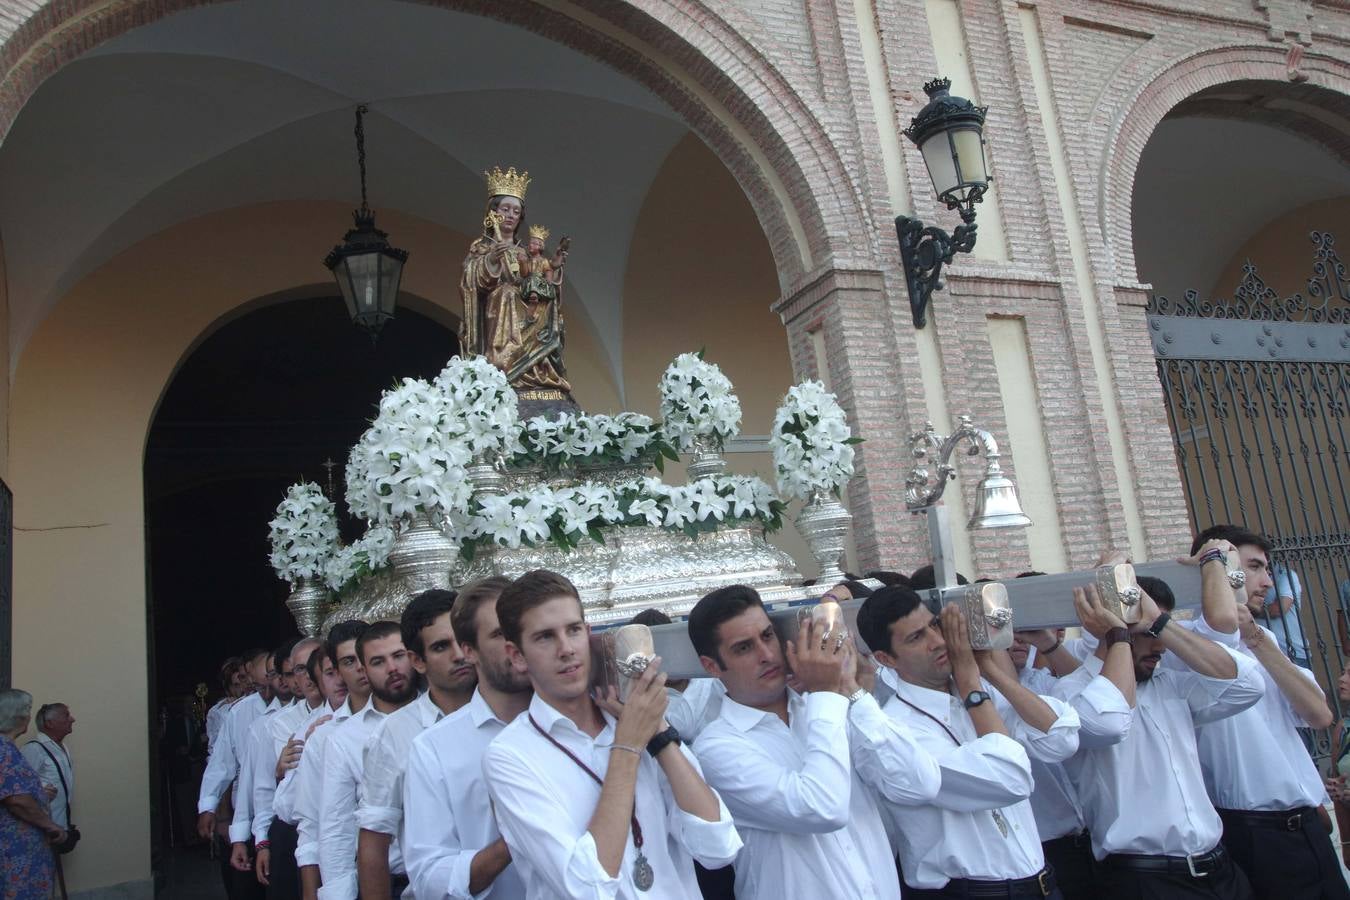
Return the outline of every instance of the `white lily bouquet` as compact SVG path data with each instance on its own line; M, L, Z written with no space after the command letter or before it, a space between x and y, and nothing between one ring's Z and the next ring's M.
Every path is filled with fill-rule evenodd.
M622 412L615 416L565 413L552 420L541 416L526 420L520 434L519 451L513 461L517 466L541 465L548 471L556 471L565 466L599 466L627 463L644 458L652 460L659 469L663 469L663 459L674 460L678 458L659 428L649 416L631 412Z
M453 417L442 391L421 379L408 378L382 395L378 415L351 452L346 471L347 502L351 513L373 523L387 525L409 521L420 512L436 520L467 506L472 491L463 469L473 459L469 441L450 438L456 426L448 421Z
M731 383L717 366L703 360L703 352L680 354L667 368L659 382L660 406L665 436L682 451L690 451L697 439L707 439L719 450L724 448L725 442L739 434L742 415L741 406Z
M854 445L863 440L852 436L845 415L834 394L827 391L820 381L807 381L791 387L777 410L771 432L770 441L779 491L786 496L805 500L815 493L828 491L837 497L841 489L853 476Z
M303 579L317 579L323 574L324 565L337 547L338 533L333 504L314 483L302 482L290 486L285 497L276 509L276 514L270 525L271 554L270 561L278 577L293 585Z
M749 476L720 475L687 485L670 486L656 478L643 478L613 488L588 482L556 490L544 486L505 494L476 496L468 523L461 532L461 556L472 561L478 548L489 546L516 548L551 542L566 552L575 549L586 537L603 545L607 529L624 526L647 526L682 532L690 536L756 520L769 532L781 527L785 505L761 479Z
M504 456L514 451L520 427L518 420L516 393L511 387L504 372L480 356L464 358L457 356L451 358L432 385L440 394L446 409L440 424L447 439L466 444L471 456L493 455Z
M351 544L339 547L325 563L323 571L324 579L329 588L339 594L352 582L368 576L388 567L388 557L394 543L395 536L393 530L387 526L371 525L364 536Z

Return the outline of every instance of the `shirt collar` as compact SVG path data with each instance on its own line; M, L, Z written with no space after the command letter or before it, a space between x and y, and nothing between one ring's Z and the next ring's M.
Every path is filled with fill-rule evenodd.
M472 696L468 704L468 714L472 720L475 728L481 728L485 723L496 722L503 725L508 724L499 720L479 689L475 688Z
M898 677L895 680L896 696L940 720L946 722L950 719L952 695L948 692L935 690L910 683Z
M723 698L719 715L739 731L747 733L767 718L777 720L777 715L772 712L751 707L732 700L728 695ZM789 721L796 717L804 701L803 696L787 688Z
M372 697L360 711L352 716L352 718L358 718L364 721L377 721L387 716L387 714L380 712L376 709Z
M415 713L423 727L428 727L444 718L444 713L430 696L430 691L425 691L414 701Z
M528 713L545 733L551 733L557 728L570 731L585 738L589 741L594 740L579 729L572 720L553 707L537 693L533 697L529 706ZM615 723L615 719L602 709L601 714L608 728L612 728Z

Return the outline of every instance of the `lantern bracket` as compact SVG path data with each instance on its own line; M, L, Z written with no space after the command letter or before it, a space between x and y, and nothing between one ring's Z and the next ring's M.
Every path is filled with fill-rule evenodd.
M916 329L925 327L928 306L933 291L942 288L941 272L944 266L951 263L956 252L969 253L975 245L977 228L973 208L963 206L960 211L964 222L950 234L935 226L928 226L916 217L896 216L895 223L910 300L913 322Z

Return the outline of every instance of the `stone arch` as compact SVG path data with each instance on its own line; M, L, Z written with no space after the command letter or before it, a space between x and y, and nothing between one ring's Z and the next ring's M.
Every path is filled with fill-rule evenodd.
M1291 83L1287 51L1280 46L1240 45L1202 50L1148 73L1139 73L1138 87L1112 107L1105 104L1094 126L1105 126L1106 132L1096 199L1099 226L1114 263L1114 278L1131 284L1138 281L1132 234L1132 203L1135 179L1141 156L1151 134L1164 117L1182 102L1210 88L1234 82L1265 82L1279 87ZM1350 64L1311 52L1303 58L1299 70L1309 85L1324 88L1350 99ZM1130 72L1122 71L1122 80L1128 83Z
M871 216L857 183L833 145L826 130L788 77L755 49L758 27L726 0L576 0L562 12L520 0L401 0L470 13L530 30L601 61L639 82L669 104L721 159L748 197L771 245L784 290L827 263L848 268L859 251L832 222L868 220ZM48 0L4 40L0 57L0 139L7 135L22 107L46 78L106 40L174 13L225 0L128 0L59 2Z

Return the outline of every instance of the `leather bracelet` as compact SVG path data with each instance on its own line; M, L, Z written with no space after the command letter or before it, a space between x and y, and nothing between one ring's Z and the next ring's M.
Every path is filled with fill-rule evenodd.
M1051 647L1039 652L1041 656L1047 657L1058 650L1063 646L1062 640L1056 639L1056 642Z
M1227 552L1218 548L1213 548L1201 555L1198 565L1202 567L1206 564L1213 561L1217 561L1223 564L1226 569L1227 565Z
M658 733L648 742L646 750L654 759L670 744L681 744L682 740L678 731L674 726L670 726L664 731Z
M1131 637L1128 628L1119 626L1108 629L1103 635L1102 642L1109 648L1119 643L1131 643Z

